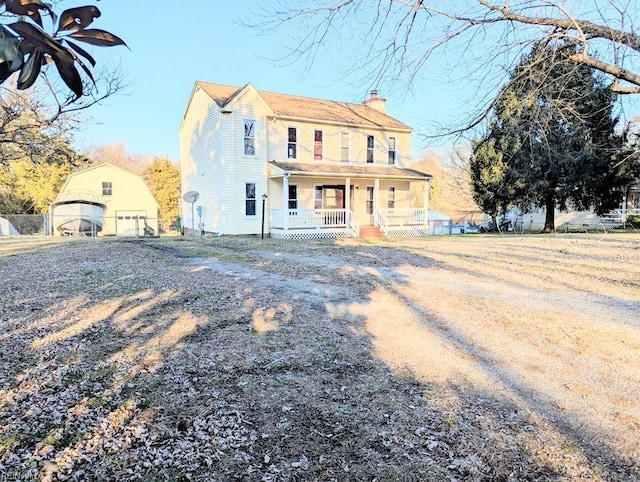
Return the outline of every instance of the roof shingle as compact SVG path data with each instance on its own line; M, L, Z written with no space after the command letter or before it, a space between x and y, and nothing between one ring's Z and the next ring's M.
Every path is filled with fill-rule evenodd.
M411 127L397 120L392 117L363 104L341 102L263 91L257 91L262 98L277 115L329 122L405 130L410 131ZM196 84L200 87L221 107L225 106L236 94L244 88L198 81Z

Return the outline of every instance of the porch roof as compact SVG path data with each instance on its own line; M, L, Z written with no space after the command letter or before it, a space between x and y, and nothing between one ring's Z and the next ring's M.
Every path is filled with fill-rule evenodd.
M431 175L413 169L394 167L394 166L339 164L318 164L291 162L283 162L271 161L270 164L273 168L270 173L271 177L280 177L286 173L291 175L304 176L337 177L399 179L408 180L428 180L433 179Z

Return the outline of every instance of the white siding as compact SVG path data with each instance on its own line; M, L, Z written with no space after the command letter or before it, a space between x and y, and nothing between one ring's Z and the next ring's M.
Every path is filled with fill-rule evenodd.
M224 186L225 180L223 149L221 130L222 116L219 107L209 96L200 89L196 89L190 103L179 133L181 152L180 158L183 194L189 191L197 191L200 195L194 206L195 219L192 224L190 203L183 203L182 209L183 225L189 229L192 225L197 229L201 220L204 231L219 233L225 230L223 214L225 210ZM198 216L196 209L201 206L202 217Z
M261 199L262 193L272 197L268 191L267 172L267 163L269 159L269 147L267 127L267 116L270 112L254 89L250 89L235 98L228 106L232 113L228 115L230 119L229 123L224 125L225 147L225 158L233 161L226 164L226 180L225 184L227 203L228 234L257 234L261 232ZM244 123L245 119L256 120L255 156L244 156ZM256 216L245 216L245 185L248 181L256 184ZM267 230L268 223L264 223Z

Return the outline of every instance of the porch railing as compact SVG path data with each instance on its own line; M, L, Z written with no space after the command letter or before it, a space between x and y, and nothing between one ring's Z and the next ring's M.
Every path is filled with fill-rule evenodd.
M399 227L426 226L425 210L422 208L391 208L389 209L380 209L375 211L375 223L386 236L390 228Z
M286 225L287 229L317 229L346 228L346 209L290 209L286 210L280 209L273 209L271 212L271 227L277 229L285 229L285 212L288 217Z

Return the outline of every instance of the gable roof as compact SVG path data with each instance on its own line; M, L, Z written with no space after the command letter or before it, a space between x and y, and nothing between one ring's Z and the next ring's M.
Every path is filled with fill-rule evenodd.
M75 172L70 173L64 183L57 195L54 201L57 202L62 200L62 197L65 193L72 179L79 176L82 176L91 171L108 169L113 170L125 175L131 176L140 181L147 190L153 199L155 204L159 206L143 177L126 169L115 165L109 162L101 162Z
M287 117L320 121L342 124L346 124L412 131L411 127L386 114L378 111L367 105L328 100L262 91L257 92L278 117ZM237 87L200 81L195 84L209 95L220 107L224 107L230 103L238 93L245 89L249 84L242 87Z

